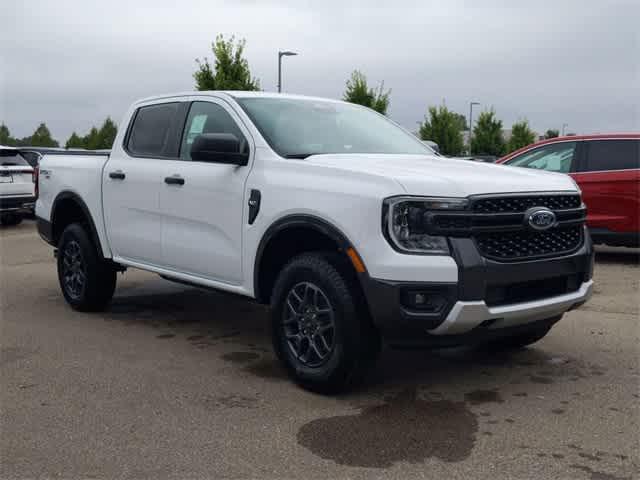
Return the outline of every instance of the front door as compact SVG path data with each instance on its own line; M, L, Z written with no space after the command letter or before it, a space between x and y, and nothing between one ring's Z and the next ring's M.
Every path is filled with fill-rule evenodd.
M181 140L180 159L166 162L164 169L167 180L160 193L160 208L163 213L162 236L163 263L165 267L211 280L237 285L242 282L242 235L245 183L252 164L252 153L247 167L227 164L193 161L190 155L190 148L195 137L204 133L230 133L236 136L248 151L252 152L253 148L249 141L251 137L234 111L222 100L209 97L191 103Z

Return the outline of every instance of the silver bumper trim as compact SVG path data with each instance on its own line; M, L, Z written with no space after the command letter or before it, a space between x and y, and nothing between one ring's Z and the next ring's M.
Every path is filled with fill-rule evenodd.
M539 300L495 307L488 307L484 301L460 301L456 302L444 322L435 329L429 330L430 335L462 334L468 332L486 320L496 320L487 328L494 329L520 325L552 317L563 313L570 309L574 304L586 301L590 298L593 288L593 280L582 283L579 289L575 292Z

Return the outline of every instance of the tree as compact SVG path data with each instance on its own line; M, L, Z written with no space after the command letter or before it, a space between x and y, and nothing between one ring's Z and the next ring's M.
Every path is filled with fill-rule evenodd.
M559 137L559 130L555 129L548 129L545 133L544 137L547 139Z
M84 139L78 136L75 131L74 131L65 144L65 148L69 149L70 148L84 148L85 144Z
M90 130L88 134L82 137L78 136L74 131L65 144L65 148L82 148L91 150L102 149L111 149L117 132L117 126L110 117L107 117L100 128L93 126Z
M526 119L513 124L510 138L508 144L508 152L512 152L518 149L531 144L535 141L536 137L535 133L530 128Z
M467 131L469 127L468 128L466 116L458 113L454 113L455 118L456 116L456 120L459 124L461 132L462 131Z
M385 115L389 106L391 90L384 91L384 82L381 83L377 89L369 88L366 77L361 71L354 70L351 75L350 79L346 83L346 89L343 98L345 101L365 106Z
M59 145L57 141L52 138L49 130L45 123L41 123L37 128L31 137L22 138L22 142L28 142L23 145L45 147L58 147Z
M117 126L110 117L107 117L103 123L99 131L98 135L99 139L98 144L98 149L111 149L114 141L117 134Z
M202 60L196 59L198 68L193 75L197 90L248 90L252 91L259 90L259 80L251 77L248 63L243 54L246 43L245 39L235 42L234 36L225 41L223 35L218 35L212 45L212 50L215 60L213 68L206 57Z
M11 146L15 146L16 144L16 139L12 137L8 128L3 122L1 125L0 123L0 145Z
M476 124L473 130L473 135L471 143L471 154L502 156L505 151L505 144L502 132L502 121L497 119L493 110L488 111L483 111L479 116Z
M430 140L437 143L441 152L445 155L459 155L464 149L463 138L460 117L457 113L450 111L444 104L438 107L432 106L428 108L428 119L426 115L424 121L420 126L419 135L422 140Z

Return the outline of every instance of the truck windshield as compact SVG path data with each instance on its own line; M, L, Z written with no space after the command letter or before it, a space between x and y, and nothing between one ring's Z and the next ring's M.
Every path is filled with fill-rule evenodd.
M274 98L237 98L239 103L272 148L280 155L287 158L305 158L313 154L342 153L415 154L432 155L432 151L413 136L384 117L367 108L350 104L308 99Z

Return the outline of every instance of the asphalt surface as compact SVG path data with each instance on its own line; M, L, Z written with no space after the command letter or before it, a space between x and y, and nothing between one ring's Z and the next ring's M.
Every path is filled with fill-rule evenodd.
M287 380L271 353L265 309L231 296L174 285L150 274L132 270L119 277L117 295L107 313L82 315L68 308L59 292L51 249L39 239L31 222L0 229L0 478L302 478L464 478L581 479L608 480L640 478L639 412L640 376L640 271L638 251L600 248L595 272L596 290L591 302L566 316L543 341L511 355L461 349L437 352L384 352L372 377L356 392L333 398L306 393Z

